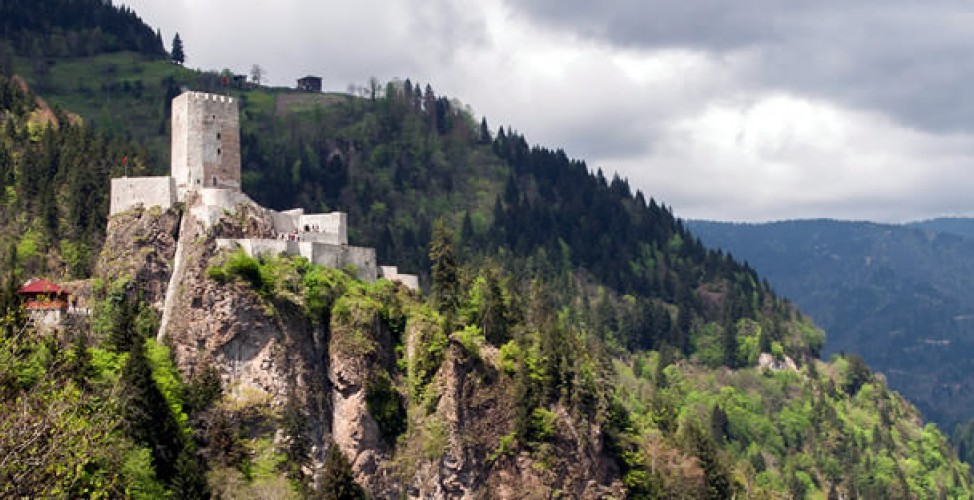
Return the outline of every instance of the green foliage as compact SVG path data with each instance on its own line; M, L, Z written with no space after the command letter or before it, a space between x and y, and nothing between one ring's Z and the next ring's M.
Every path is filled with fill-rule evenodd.
M142 21L131 9L95 0L46 0L41 7L35 2L19 0L9 0L4 6L4 15L0 23L0 39L10 41L19 54L39 59L84 55L105 51L131 50L140 52L147 56L158 56L164 53L161 41L151 27Z
M718 246L754 264L779 292L793 299L830 337L825 344L822 333L805 321L797 326L813 354L859 353L876 372L884 373L891 387L901 392L922 410L924 418L948 429L974 415L974 392L966 391L966 364L974 342L970 321L958 320L970 313L965 298L974 275L971 257L974 243L970 237L971 220L960 218L903 224L894 224L825 220L792 221L763 224L734 224L691 222L688 226L708 244Z
M151 368L153 381L164 397L173 415L184 431L188 416L183 412L184 396L184 388L179 371L172 362L168 348L158 343L153 339L146 339L145 344L145 355Z
M17 258L14 264L27 275L52 274L76 277L88 277L104 238L108 208L107 179L123 153L135 157L138 149L121 140L110 141L58 109L47 113L35 112L34 97L0 71L0 114L3 124L0 128L0 210L0 236L4 241L16 243ZM25 5L11 6L0 21L0 32L9 19L33 10ZM51 33L35 33L37 39L59 36ZM145 174L144 166L137 166L133 173ZM25 35L29 32L18 29L17 35Z
M528 436L530 440L541 442L547 441L551 439L555 436L556 432L557 417L555 413L545 408L538 407L531 411L530 428Z
M454 334L454 335L457 340L472 357L479 358L480 356L480 345L485 342L484 336L479 327L473 325L469 325Z
M222 264L210 266L207 270L207 277L223 284L234 279L240 279L249 284L256 290L267 293L271 291L272 283L267 280L267 271L262 272L261 263L255 258L250 256L241 248L228 255Z
M412 331L412 335L415 341L412 357L408 360L408 378L410 382L410 398L419 400L423 389L437 372L443 359L449 340L443 329L438 315L429 308L419 308L414 310L408 321L407 330Z
M379 372L372 377L366 391L366 404L369 413L376 422L383 437L388 442L395 442L396 438L406 430L407 423L406 418L406 411L400 395L394 386L392 380L386 372Z
M507 374L512 375L516 373L519 365L522 361L523 354L518 344L514 339L501 346L500 351L500 355L501 367Z
M441 313L449 317L456 312L459 302L459 282L457 258L455 253L453 237L444 219L439 219L434 226L433 237L430 243L430 250L429 257L432 267L432 277L433 285L432 290L434 301Z
M332 445L326 457L322 475L322 485L321 498L332 500L342 500L367 499L365 491L356 483L349 463L337 445Z
M220 400L223 394L221 377L218 368L211 364L206 364L194 372L185 386L184 402L184 408L187 414L191 416L208 409L215 403Z

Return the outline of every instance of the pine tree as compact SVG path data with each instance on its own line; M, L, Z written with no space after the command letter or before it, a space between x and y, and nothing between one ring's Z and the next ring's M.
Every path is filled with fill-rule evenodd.
M492 142L491 133L486 120L486 117L483 116L480 129L480 142L483 144L489 144Z
M128 435L137 442L146 446L151 450L154 464L158 477L165 482L173 481L177 473L177 460L184 447L184 439L178 423L164 396L153 379L151 367L147 358L143 342L133 342L128 358L121 371L120 380L123 390L122 421Z
M287 439L284 451L287 461L284 465L292 478L300 478L302 466L308 461L311 444L307 436L308 430L308 423L301 406L301 402L297 394L293 391L289 391L282 417L281 428Z
M433 298L440 312L445 314L448 318L454 315L458 305L459 297L458 265L455 251L453 238L444 220L440 218L435 225L430 244L429 257L432 266Z
M201 499L209 499L211 496L203 467L188 445L182 449L175 463L175 474L172 480L171 489L173 498L192 500Z
M722 443L729 438L729 422L727 414L720 405L715 405L712 410L711 415L711 432L715 440L719 443Z
M184 64L185 60L185 55L184 50L183 43L178 33L176 33L173 40L172 45L171 60L175 63L180 65Z
M112 326L108 338L108 343L115 352L123 353L131 350L133 345L139 343L139 337L135 326L137 311L137 305L132 301L122 296L117 303L112 298L108 299L114 302L112 322Z
M329 500L350 500L367 498L363 489L355 481L349 462L335 443L330 448L324 464L322 482L323 486L321 498Z
M87 334L84 330L79 328L75 333L72 343L71 350L72 354L66 367L66 371L79 387L86 389L89 387L89 379L93 376L95 371L92 362L91 354L88 348Z
M722 330L721 339L723 354L723 358L724 365L730 368L738 368L737 351L738 347L737 338L737 327L733 319L729 319Z
M696 423L690 422L684 430L683 443L686 450L697 457L704 472L709 492L709 498L718 499L732 498L735 487L730 472L720 454L720 450L712 437L708 435L698 427Z

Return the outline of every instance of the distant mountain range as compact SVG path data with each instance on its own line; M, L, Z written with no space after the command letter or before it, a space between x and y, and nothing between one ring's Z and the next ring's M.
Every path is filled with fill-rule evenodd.
M748 262L771 282L776 291L791 299L828 333L824 356L844 351L860 353L872 367L885 374L890 384L917 404L928 418L948 428L974 415L974 357L974 295L970 294L974 276L974 218L944 218L899 225L823 220L806 220L756 224L692 221L686 225L709 246L719 247Z
M938 218L915 222L906 224L907 227L911 227L938 232L953 234L967 238L974 238L974 218L956 217L950 217L946 218Z

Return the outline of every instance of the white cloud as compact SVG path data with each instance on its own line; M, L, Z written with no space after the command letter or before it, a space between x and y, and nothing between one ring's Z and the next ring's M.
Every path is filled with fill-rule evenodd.
M907 128L875 113L844 109L828 103L786 94L759 95L745 101L715 101L702 112L673 121L663 133L651 157L608 158L605 162L618 164L631 175L635 185L657 186L655 192L685 217L754 220L827 217L896 221L963 211L974 183L966 168L974 161L974 138L966 135L940 136Z
M974 138L968 130L974 97L967 98L965 74L974 76L974 57L969 56L972 16L950 1L901 3L902 10L883 8L880 2L853 6L837 1L799 5L751 0L727 23L702 26L695 9L649 9L630 0L613 0L604 17L587 2L546 3L559 12L574 9L578 14L548 23L535 8L526 16L520 5L503 0L363 1L339 4L306 0L255 1L205 0L128 0L148 23L162 27L167 44L176 30L184 37L189 66L246 72L254 62L264 66L273 85L288 85L306 73L322 75L329 89L340 90L374 76L384 80L406 77L469 104L493 126L512 125L533 142L566 152L608 172L619 171L636 188L672 206L683 217L743 220L820 217L902 220L938 215L974 213L974 180L967 170L974 156ZM637 27L650 10L654 26L667 26L659 37L633 30L616 35L607 26Z

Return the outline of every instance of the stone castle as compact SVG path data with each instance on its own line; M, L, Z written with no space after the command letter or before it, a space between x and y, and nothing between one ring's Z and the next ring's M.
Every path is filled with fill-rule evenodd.
M416 275L400 274L395 266L377 266L374 248L348 246L347 229L347 214L340 212L321 214L305 214L303 209L276 211L259 206L241 191L239 112L237 101L231 97L195 92L185 92L172 100L171 175L163 177L126 177L111 179L110 215L114 215L139 206L168 209L182 202L196 220L210 228L226 213L236 213L241 206L251 206L272 222L276 238L217 239L220 248L240 247L251 256L287 254L303 256L313 263L333 267L353 267L359 280L373 281L381 277L399 282L412 289L418 289L418 279Z

